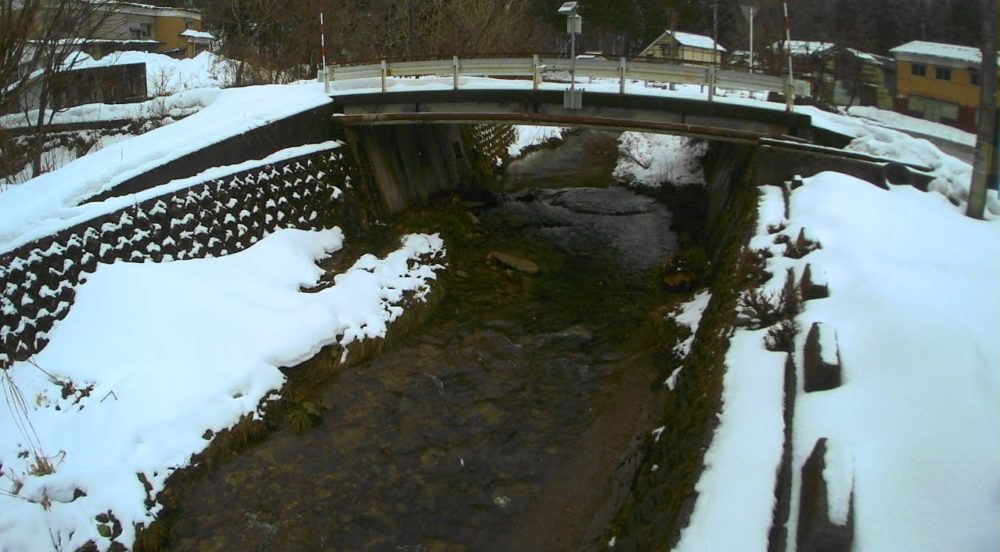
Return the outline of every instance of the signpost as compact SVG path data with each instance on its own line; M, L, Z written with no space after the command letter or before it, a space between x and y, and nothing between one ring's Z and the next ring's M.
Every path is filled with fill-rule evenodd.
M582 109L582 90L578 91L575 86L576 78L576 35L582 33L582 18L578 13L578 2L564 2L557 12L561 15L567 16L567 32L570 36L571 53L570 88L564 93L564 108L572 110L577 110Z

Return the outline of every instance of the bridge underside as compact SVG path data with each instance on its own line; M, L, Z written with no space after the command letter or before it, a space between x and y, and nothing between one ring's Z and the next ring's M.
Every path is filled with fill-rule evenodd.
M437 90L343 95L334 96L333 124L346 127L412 124L473 124L492 123L541 125L628 130L679 135L733 142L757 142L761 137L812 141L811 117L805 115L750 105L714 102L696 99L584 92L582 109L570 110L563 107L563 90Z

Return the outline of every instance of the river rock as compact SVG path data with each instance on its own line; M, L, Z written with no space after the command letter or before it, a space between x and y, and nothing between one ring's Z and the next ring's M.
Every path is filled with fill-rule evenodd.
M538 265L532 261L521 258L501 252L493 251L487 255L487 260L494 260L502 265L517 271L529 274L536 274L540 271Z

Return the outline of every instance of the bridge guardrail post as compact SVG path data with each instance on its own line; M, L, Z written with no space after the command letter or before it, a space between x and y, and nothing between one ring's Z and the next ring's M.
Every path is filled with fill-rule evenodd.
M627 63L625 57L620 57L619 62L619 71L620 87L619 92L621 95L625 95L626 81Z
M709 67L708 76L708 102L713 102L714 100L716 77L716 68L713 64L713 66Z
M453 57L453 89L457 91L459 88L459 73L460 65L459 58L457 55Z
M381 90L384 94L387 90L388 63L386 60L385 60L381 60Z
M539 88L542 79L541 74L540 62L538 54L534 54L532 61L532 68L533 90L537 91Z
M795 94L793 82L789 79L786 84L786 112L793 112L794 96Z

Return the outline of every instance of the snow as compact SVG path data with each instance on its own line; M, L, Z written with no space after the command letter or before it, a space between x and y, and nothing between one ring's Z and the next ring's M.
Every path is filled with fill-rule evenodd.
M673 351L676 356L682 359L688 355L694 342L702 316L707 308L712 294L708 291L702 291L697 294L689 301L680 305L676 314L672 314L672 319L677 323L690 329L690 334L685 340L675 345ZM683 367L683 362L681 365L674 369L664 382L670 391L674 390L679 376ZM655 438L659 439L659 433Z
M65 227L66 221L79 213L75 208L88 198L109 190L135 176L214 143L329 102L320 85L267 85L223 90L212 89L202 91L215 99L206 101L210 107L182 120L80 158L55 171L44 174L0 194L0 247L0 251L6 251L52 232L53 228Z
M799 321L802 328L820 321L836 330L846 385L828 392L800 395L796 409L795 456L799 466L817 437L826 436L836 445L845 445L854 459L857 539L854 550L996 550L1000 543L1000 506L996 499L1000 490L1000 409L995 398L1000 394L1000 286L1000 223L976 221L962 216L936 197L904 186L886 192L854 178L823 172L792 193L789 235L806 225L823 247L804 258L827 274L831 297L808 303Z
M888 191L845 175L822 172L792 192L785 235L794 240L803 227L822 247L801 259L770 258L768 271L781 275L790 266L800 275L807 262L829 287L831 297L807 302L799 319L798 351L802 351L805 330L820 322L827 362L841 361L844 385L833 390L806 394L800 389L795 413L793 473L797 474L817 439L828 437L828 464L825 475L830 490L832 518L845 520L852 487L855 501L855 550L995 550L1000 544L1000 506L995 499L1000 491L1000 407L995 400L1000 392L1000 286L1000 222L969 220L939 196L896 185ZM777 213L785 210L781 194L762 195L762 211ZM760 225L753 247L774 242ZM739 362L754 366L758 361L751 352ZM795 515L788 525L794 531Z
M697 293L690 301L682 304L679 308L680 312L672 317L675 322L689 328L691 333L690 337L675 347L674 352L681 357L685 356L689 354L702 317L711 299L711 294L708 290Z
M978 67L982 64L982 56L980 48L941 43L915 40L891 49L891 53L898 57L915 56L919 57L923 56L967 64Z
M222 88L228 86L232 79L230 66L232 61L209 52L202 52L193 58L183 59L176 59L162 54L133 51L123 51L106 55L98 61L83 53L75 68L79 69L139 63L146 63L147 79L147 92L152 96L163 96L175 94L183 91L205 88Z
M141 474L152 486L151 497L161 490L168 475L209 444L201 435L229 427L245 415L257 416L259 403L281 388L285 379L278 367L295 365L315 355L323 346L335 343L345 347L359 340L385 336L388 324L400 315L406 295L422 298L441 266L430 263L444 255L443 241L436 235L405 236L400 248L383 259L365 254L346 272L336 276L334 286L311 294L299 290L317 283L322 271L314 262L342 246L343 234L338 229L315 232L282 229L246 251L221 258L163 263L101 265L77 291L76 302L66 318L50 331L50 345L34 358L38 367L20 362L9 369L4 387L8 397L15 386L23 397L30 431L11 416L0 417L0 457L7 483L0 496L0 547L12 552L50 549L49 536L64 549L76 549L93 539L103 551L111 544L98 534L94 516L111 510L125 530L120 540L130 545L134 537L133 523L149 523L160 508L144 506L147 494L136 474ZM56 471L49 475L31 475L29 470L37 455L49 457ZM90 388L89 396L63 398L61 382L71 381L79 389ZM24 486L16 490L9 485L15 481ZM73 498L77 488L87 496Z
M624 132L619 139L619 158L613 174L616 180L644 186L658 186L665 182L678 185L705 184L705 179L702 168L702 160L707 151L707 142L686 137L669 135L633 132Z
M519 125L515 127L517 134L517 138L508 148L508 156L513 159L519 157L528 149L547 143L547 142L561 139L566 129L558 127L523 125Z
M824 54L835 46L833 43L818 41L794 40L786 41L780 40L773 43L769 48L773 51L783 50L785 53L790 51L793 56L808 56Z
M186 37L211 41L216 40L216 37L210 33L191 29L188 29L179 34Z
M689 525L682 532L676 551L766 550L775 499L774 491L777 469L781 458L784 426L782 404L785 355L764 350L761 345L765 331L738 330L731 339L726 359L727 370L724 377L723 407L712 443L705 455L705 469L695 486L698 496Z
M846 113L852 117L861 118L877 125L911 133L915 133L935 137L966 146L975 146L976 140L976 135L950 126L913 117L890 111L882 110L875 107L861 106L853 106L846 109Z

